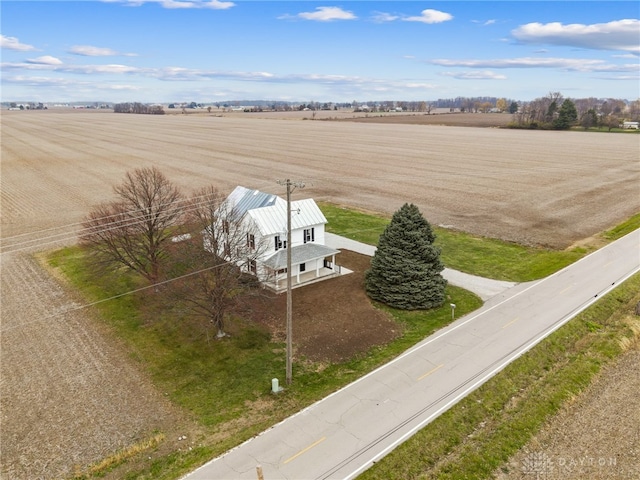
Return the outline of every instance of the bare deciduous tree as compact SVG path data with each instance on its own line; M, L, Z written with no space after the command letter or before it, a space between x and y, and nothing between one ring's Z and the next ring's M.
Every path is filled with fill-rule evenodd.
M189 202L187 223L189 234L184 241L176 243L172 257L176 275L180 276L179 280L170 283L172 294L180 301L195 315L205 320L207 327L215 327L217 339L225 336L225 320L229 313L239 307L241 299L250 293L260 292L260 284L256 276L248 272L265 247L256 243L259 236L237 213L215 187L211 186L197 191Z
M118 200L97 206L88 215L83 222L80 238L82 244L90 246L95 259L103 266L116 266L123 265L140 274L151 283L156 283L160 277L161 262L166 256L166 246L172 235L184 208L180 191L155 167L137 169L126 174L123 183L113 188Z

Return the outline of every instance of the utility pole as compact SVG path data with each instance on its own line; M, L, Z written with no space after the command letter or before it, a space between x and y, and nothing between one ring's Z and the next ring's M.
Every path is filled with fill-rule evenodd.
M304 183L298 182L292 182L289 178L284 181L280 180L276 183L287 186L287 242L286 246L287 254L287 301L286 324L286 384L289 385L292 383L292 290L291 271L292 267L291 262L291 249L292 245L291 240L291 192L297 187L304 188Z

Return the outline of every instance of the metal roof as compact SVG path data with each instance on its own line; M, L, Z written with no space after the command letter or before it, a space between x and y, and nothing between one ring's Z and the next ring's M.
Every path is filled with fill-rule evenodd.
M259 229L262 235L271 235L281 233L286 233L287 225L286 201L277 197L282 201L277 201L274 205L251 209L247 212L255 222ZM291 202L291 208L292 212L291 221L291 225L292 231L298 229L327 223L327 220L313 199L305 199Z
M245 214L247 212L254 209L275 205L278 200L283 201L276 196L276 195L246 188L247 187L237 186L226 199L230 202L230 206L234 213L238 218L242 218Z
M317 243L309 243L296 246L291 249L292 265L296 265L310 261L315 260L340 253L340 251ZM276 270L286 268L287 264L287 249L281 249L263 262L264 265Z

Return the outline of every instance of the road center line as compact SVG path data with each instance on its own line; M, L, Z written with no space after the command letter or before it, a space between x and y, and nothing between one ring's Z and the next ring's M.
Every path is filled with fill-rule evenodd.
M303 454L319 444L325 440L326 440L326 437L322 437L322 438L305 448L294 455L283 462L283 464L287 464L295 459L299 456Z
M518 317L515 318L515 319L509 322L502 327L504 329L508 327L514 323L520 318Z
M430 375L444 366L444 364L441 364L439 365L428 372L421 376L417 379L419 381Z

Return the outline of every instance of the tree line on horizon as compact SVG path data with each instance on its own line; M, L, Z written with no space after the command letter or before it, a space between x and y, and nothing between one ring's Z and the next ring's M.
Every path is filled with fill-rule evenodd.
M515 117L510 127L517 128L546 129L568 129L575 126L580 126L586 129L597 127L610 129L617 128L625 120L636 121L640 120L640 99L632 101L612 98L565 98L561 92L550 92L545 96L526 102L519 102L512 99L492 97L458 97L451 99L440 99L434 102L420 101L401 101L361 102L355 101L342 103L316 102L303 103L262 101L252 101L251 107L246 107L245 111L337 110L347 108L357 111L382 112L398 110L406 112L431 114L434 109L448 108L451 112L486 113L509 113ZM137 102L114 104L114 113L165 114L163 107L157 104L145 104ZM243 103L239 101L232 102L217 102L213 105L217 108L233 108ZM195 108L194 104L204 109L204 105L192 102L181 108ZM211 112L212 106L208 106L207 110ZM170 104L174 109L176 104Z

